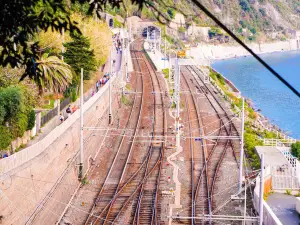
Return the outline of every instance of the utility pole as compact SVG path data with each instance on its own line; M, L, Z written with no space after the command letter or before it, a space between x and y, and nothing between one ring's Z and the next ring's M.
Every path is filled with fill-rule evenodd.
M132 27L131 20L130 21L130 31L129 35L130 37L129 38L131 42L132 31Z
M109 124L113 123L112 122L112 92L111 87L112 71L112 50L110 50L110 69L109 84Z
M164 68L166 68L166 57L167 59L166 52L166 37L165 39L164 43L165 41L164 46Z
M63 46L64 42L64 28L62 28L62 53L64 53L64 44ZM64 59L63 54L61 57L62 62Z
M175 84L176 96L176 128L177 132L176 137L176 144L177 150L180 146L180 120L179 122L180 116L180 67L178 62L178 58L176 55L176 63L175 74L176 80Z
M240 153L240 157L239 174L239 192L240 194L242 190L243 176L243 167L244 151L244 98L242 98L242 107L241 122L242 120L241 129L241 142Z
M264 154L261 154L261 170L260 181L260 185L259 202L259 225L263 225L263 203L264 199L263 201L264 187Z
M81 68L81 74L80 91L80 158L79 171L78 178L80 181L83 177L83 168L84 158L83 141L83 94L84 96L83 87L83 68Z
M168 65L168 70L169 68L168 72L169 76L169 81L171 85L171 65L170 67L171 63L170 54L169 52Z

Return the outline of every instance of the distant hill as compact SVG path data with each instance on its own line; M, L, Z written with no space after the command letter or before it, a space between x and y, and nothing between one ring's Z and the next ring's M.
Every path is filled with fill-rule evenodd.
M300 30L300 0L198 0L208 8L216 16L241 38L247 41L262 41L275 39L283 40L294 37L296 30ZM210 37L219 37L221 34L220 30L214 27L216 25L189 0L161 0L157 1L152 1L152 3L162 14L170 19L174 19L176 14L179 13L186 15L185 20L185 29L187 30L193 24L198 27L212 27L212 32L210 33ZM155 20L156 18L150 8L144 8L140 10L135 6L130 5L130 1L125 0L126 10L122 9L112 9L108 11L111 13L119 14L124 17L133 15L141 17L143 19L151 19ZM177 10L172 9L174 6Z

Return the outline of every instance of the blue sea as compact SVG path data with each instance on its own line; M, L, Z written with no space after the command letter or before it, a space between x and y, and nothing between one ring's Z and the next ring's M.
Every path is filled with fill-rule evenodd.
M224 75L227 78L232 81L245 97L250 98L254 104L255 108L262 110L262 114L268 118L273 123L286 132L291 136L300 140L300 99L273 75L268 71L258 62L251 56L217 61L212 64L213 68ZM289 52L280 52L260 55L264 60L300 92L300 51L293 51Z

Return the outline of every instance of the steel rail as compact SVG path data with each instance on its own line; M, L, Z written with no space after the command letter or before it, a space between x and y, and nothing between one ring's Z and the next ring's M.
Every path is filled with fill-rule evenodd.
M92 208L91 212L86 220L85 225L89 225L89 221L93 218L94 211L96 210L97 206L97 202L100 197L104 191L104 189L106 185L110 175L113 170L114 167L118 157L120 151L126 136L122 136L122 138L120 144L119 144L117 152L115 156L112 164L109 171L101 188L99 192L98 196L95 200L95 202ZM135 107L133 106L136 104L137 100L137 96L135 95L134 99L134 103L132 105L129 118L126 124L126 127L129 126L134 110ZM142 87L142 91L143 89L143 81L140 76L136 76L136 84L138 87L138 78L140 78ZM94 222L95 225L99 220L100 217L101 219L101 216L97 216L95 221ZM142 102L141 103L140 105L139 116L140 114L142 106ZM134 144L133 143L132 141L130 145ZM139 121L139 117L137 118ZM137 127L138 126L134 127L137 128ZM138 125L138 120L137 123ZM142 101L142 99L140 100Z

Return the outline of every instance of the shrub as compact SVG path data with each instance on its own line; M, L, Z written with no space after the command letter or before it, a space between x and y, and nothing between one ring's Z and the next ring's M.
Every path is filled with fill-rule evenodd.
M35 111L33 110L31 110L28 116L28 121L27 130L31 130L35 125L35 118L36 120L35 115Z
M162 69L162 71L165 76L164 76L166 79L169 78L169 70L167 67L166 69Z
M167 12L170 18L173 19L175 18L175 14L176 14L175 10L172 8L171 8L167 10Z
M12 135L9 130L8 127L0 125L0 149L2 150L7 149L7 148L10 144L12 140Z
M73 87L72 92L71 101L74 102L76 101L77 97L76 89L74 88Z
M299 160L300 156L300 142L295 142L297 143L293 143L291 146L291 152L293 156L298 158Z
M181 33L185 33L186 29L182 26L181 25L178 29L178 32Z
M246 12L250 11L250 5L248 1L249 0L240 0L240 5L242 9Z
M242 28L246 28L247 27L247 23L245 21L241 21L239 22L242 27Z
M259 11L263 17L266 16L266 10L264 8L260 8Z
M286 189L286 193L284 194L291 195L292 195L292 191L290 189Z

